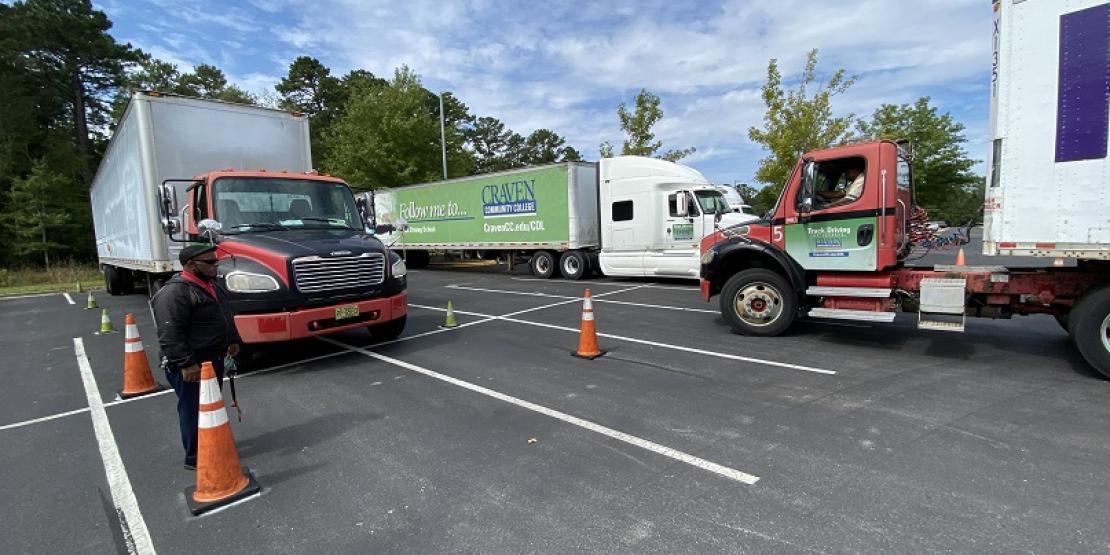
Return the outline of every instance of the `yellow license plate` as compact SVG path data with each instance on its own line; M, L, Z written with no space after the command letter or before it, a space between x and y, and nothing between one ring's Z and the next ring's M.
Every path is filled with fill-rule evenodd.
M356 305L349 306L337 307L335 319L338 320L346 319L356 317L360 315L360 308Z

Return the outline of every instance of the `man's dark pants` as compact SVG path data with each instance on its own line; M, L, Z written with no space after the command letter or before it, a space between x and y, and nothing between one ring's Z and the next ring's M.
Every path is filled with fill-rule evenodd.
M177 405L182 443L186 454L184 463L195 467L197 458L198 421L200 382L185 382L181 371L175 368L166 367L165 375L178 397ZM210 358L202 358L198 360L211 360L221 387L224 374L223 359L217 356Z

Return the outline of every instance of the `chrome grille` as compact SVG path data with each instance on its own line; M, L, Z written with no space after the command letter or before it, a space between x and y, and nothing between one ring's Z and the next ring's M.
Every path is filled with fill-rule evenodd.
M293 259L293 267L296 287L300 292L309 293L347 289L377 285L384 281L385 269L384 256L379 253L365 253L360 255L329 257L312 256Z

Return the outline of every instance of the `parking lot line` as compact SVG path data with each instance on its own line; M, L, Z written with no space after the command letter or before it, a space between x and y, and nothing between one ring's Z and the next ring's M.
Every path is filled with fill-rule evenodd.
M72 305L76 304L72 297L71 297L69 293L63 293L63 295L68 303L68 304Z
M712 462L678 450L655 443L584 419L462 380L363 348L346 344L322 335L318 339L411 371L538 413L611 438L705 470L747 485L753 485L759 480L757 476Z
M29 425L52 420L77 414L81 414L90 410L90 409L86 407L43 417L4 425L0 427L0 431L17 428Z
M597 336L629 342L727 359L798 370L827 375L836 375L838 371L771 360L717 352L671 344L606 333L597 332ZM480 313L455 310L456 313L484 318L488 320L497 320L541 327L576 333L580 333L580 329L569 327L518 319L511 317L527 311L520 311L499 316ZM440 308L409 303L409 307L438 311L446 311ZM577 301L577 299L570 301L565 301L556 304L565 304ZM528 310L532 311L550 307L551 305Z
M124 538L129 553L142 554L154 554L155 550L117 446L91 367L85 352L83 338L73 338L74 348L90 410L95 434L103 463L112 499L121 524Z
M593 296L595 302L650 308L669 310L693 312L717 314L716 310L690 308L625 301L621 301L599 298L608 295L610 295L624 291L612 291ZM482 288L450 284L443 287L454 289L481 292L485 292L540 297L581 300L581 297L551 294L535 292L528 292ZM627 290L636 288L651 287L648 285L641 285Z

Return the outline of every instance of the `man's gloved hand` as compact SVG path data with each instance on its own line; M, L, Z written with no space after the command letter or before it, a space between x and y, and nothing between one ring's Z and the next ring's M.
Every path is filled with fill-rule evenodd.
M200 375L200 365L194 364L181 370L183 379L183 381L188 382L195 382L199 381Z
M233 357L237 357L240 351L240 345L237 343L233 343L228 346L227 350L227 354Z

